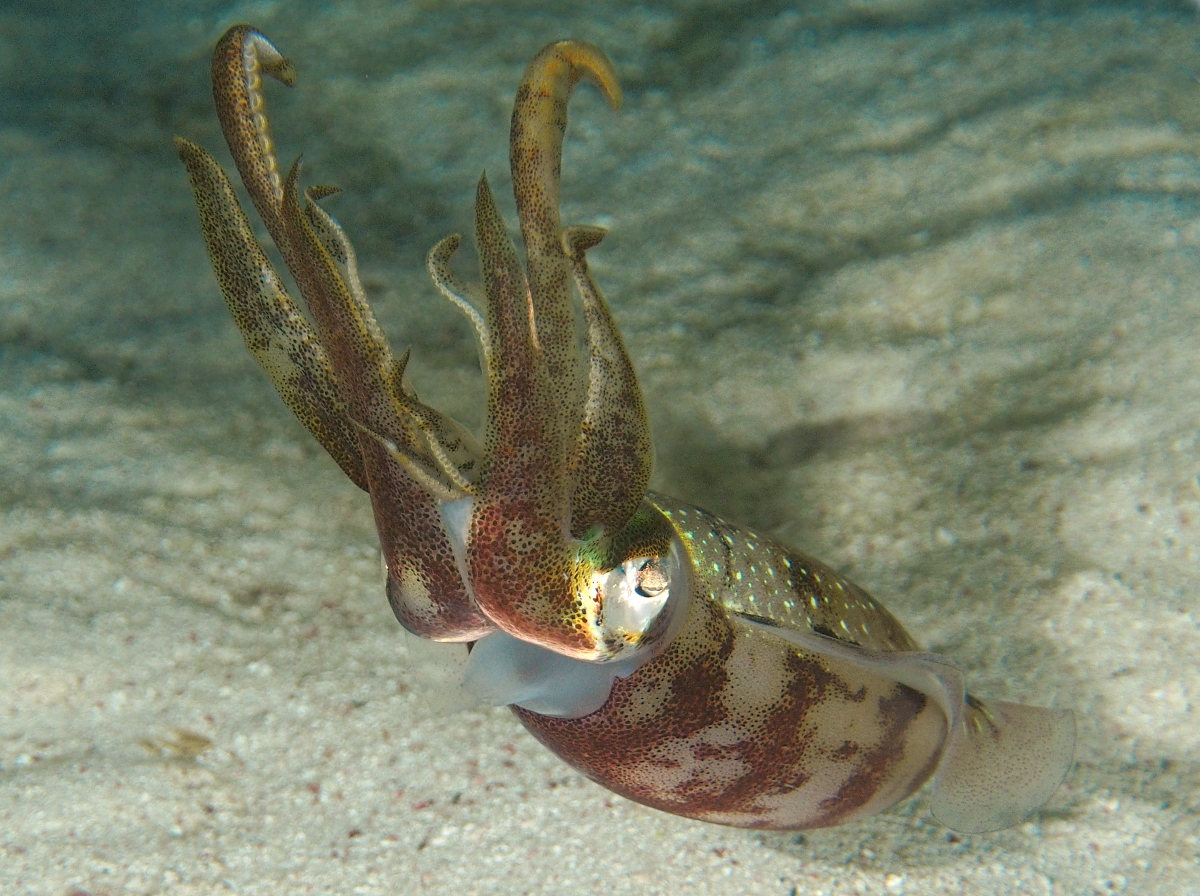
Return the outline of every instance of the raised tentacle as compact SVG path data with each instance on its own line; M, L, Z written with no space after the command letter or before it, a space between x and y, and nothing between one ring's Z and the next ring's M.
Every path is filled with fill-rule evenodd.
M587 79L599 89L614 110L620 107L621 91L614 67L602 51L584 41L563 41L546 46L527 67L514 102L510 139L510 158L514 193L526 251L532 318L529 324L552 377L565 378L575 377L575 328L568 293L569 266L561 239L559 204L562 146L567 120L567 107L571 92L580 79Z
M236 25L223 34L214 51L211 68L212 87L218 118L239 174L261 219L286 260L288 255L281 216L282 178L271 135L262 88L262 74L267 74L290 87L296 84L296 71L290 60L282 55L261 32L249 25Z
M585 374L580 362L574 312L569 293L570 265L563 243L559 206L562 148L571 93L581 79L596 86L614 111L621 105L622 95L616 72L606 55L591 43L573 40L548 44L528 65L515 95L510 132L510 161L514 194L526 255L529 302L526 309L512 309L527 314L528 335L538 355L544 436L564 463L573 457L581 423ZM627 510L636 508L640 495Z
M304 314L286 291L278 275L258 243L227 177L212 156L192 142L176 137L175 144L193 186L202 230L221 291L249 350L267 374L285 403L358 487L367 490L368 484L354 427L350 423L328 355Z
M245 308L239 324L253 351L269 351L262 333L293 347L291 366L281 367L274 350L264 363L285 400L355 481L370 492L388 572L387 594L399 621L416 634L440 640L473 641L495 628L474 604L441 517L441 501L464 497L479 467L481 447L461 424L420 402L404 376L404 365L393 357L360 285L354 252L339 225L312 200L335 192L329 187L312 188L303 206L297 192L298 166L287 181L280 177L262 91L263 72L292 86L296 74L290 62L257 30L241 24L230 29L217 45L212 64L213 91L223 131L246 189L299 288L316 324L315 329L287 296L257 243L228 183L211 157L187 143L180 152L194 179L202 217L208 204L216 209L215 224L205 226L215 266L230 305Z
M485 176L478 184L476 204L476 238L487 299L487 323L493 339L491 364L488 370L488 406L484 469L480 477L467 542L468 571L478 604L497 624L511 634L571 654L588 655L595 649L573 589L576 558L564 540L569 528L565 481L566 459L561 443L547 432L559 424L548 396L553 384L548 380L533 331L526 279Z
M481 366L485 372L492 368L492 340L489 328L483 314L468 295L468 290L456 277L451 267L451 259L461 244L461 235L453 234L440 240L428 253L426 263L428 273L439 291L463 313L471 323L476 333L479 345Z
M596 576L616 567L625 557L611 550L613 538L637 508L646 482L638 475L633 497L606 512L599 510L593 470L583 475L576 464L588 395L570 293L572 263L563 244L558 205L562 142L570 93L581 77L594 82L614 107L620 102L620 91L610 62L591 44L569 41L549 45L530 64L516 93L510 142L514 189L525 245L528 272L523 271L485 178L477 190L476 231L486 295L486 319L491 341L485 462L477 486L466 551L470 579L480 608L509 634L575 658L607 661L625 653L638 638L603 635L603 596L597 592ZM572 523L572 500L578 494L584 512L579 527ZM595 383L608 379L602 370Z
M577 226L564 230L563 242L578 291L587 332L587 382L581 427L572 463L571 528L574 536L583 537L595 527L607 533L617 532L627 522L644 497L650 479L653 454L649 422L637 376L604 297L589 272L585 252L598 244L606 233L602 228Z
M364 383L355 378L356 387L391 390L374 393L384 406L378 411L386 421L407 424L399 429L413 438L404 446L418 457L429 457L459 491L458 498L471 491L470 483L476 475L482 448L467 428L452 418L421 402L405 376L408 355L394 360L387 341L366 298L358 273L356 253L339 224L314 201L315 194L330 188L305 190L307 200L304 210L313 235L325 250L342 286L332 304L347 303L346 312L359 328L359 336L365 343L353 353L372 379Z
M298 190L300 162L295 162L285 179L281 212L285 241L290 245L295 261L290 265L328 353L344 387L348 412L357 423L394 441L408 443L415 441L410 421L397 411L393 385L394 359L372 315L363 313L365 303L356 274L356 262L346 243L338 239L336 226L316 205L301 206Z
M310 266L291 238L283 219L284 186L271 133L261 75L268 74L290 87L296 84L296 68L261 32L246 24L231 27L216 45L212 61L212 83L214 98L222 130L236 167L254 205L321 329L322 321L313 301L330 282L316 283L309 281ZM354 307L354 316L361 321L376 360L390 356L386 344L358 283L353 253L339 227L313 204L309 213L313 230L332 256L351 268L336 289L348 295ZM353 386L342 384L343 401L349 406L355 401ZM328 330L320 335L327 351L334 352ZM345 375L346 369L333 360L340 377ZM327 196L333 188L323 187L317 192Z
M388 597L399 620L412 632L439 640L474 641L494 626L479 612L461 576L460 566L443 526L440 507L444 501L464 498L464 474L452 475L447 467L460 461L473 471L478 449L464 427L419 402L411 391L403 389L403 366L396 363L367 306L356 276L353 250L335 222L311 202L302 208L298 190L300 165L295 163L284 182L281 212L285 239L292 248L297 266L296 277L343 386L349 394L348 411L356 425L388 574ZM413 475L413 465L420 465L420 474Z

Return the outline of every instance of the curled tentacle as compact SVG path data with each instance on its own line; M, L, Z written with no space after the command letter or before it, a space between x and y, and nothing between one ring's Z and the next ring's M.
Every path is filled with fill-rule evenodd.
M621 95L610 61L592 44L569 41L549 45L530 64L516 93L510 142L514 189L526 250L527 267L523 271L485 178L477 190L476 233L486 294L487 327L490 336L488 412L484 467L477 486L466 551L470 579L480 607L500 628L519 638L575 658L608 661L645 646L645 632L617 631L605 623L599 580L628 558L620 536L641 502L649 475L650 447L644 409L632 368L598 291L586 273L583 250L595 242L593 231L577 231L565 246L558 207L562 143L571 91L581 78L594 82L615 108ZM569 284L573 273L583 298L589 345L586 368L581 359Z
M449 300L469 319L476 333L479 344L481 368L486 371L492 367L492 338L484 316L469 296L467 289L454 274L450 263L453 256L461 244L461 236L453 234L439 241L427 254L427 270L436 287Z
M271 135L262 88L262 74L270 75L291 88L298 78L292 62L281 54L263 34L249 25L237 25L227 31L214 50L211 69L213 93L219 120L237 169L256 209L272 238L283 253L283 226L280 214L283 196L280 169Z
M614 110L620 107L622 96L615 70L603 51L584 41L563 41L546 46L527 67L514 102L510 136L510 159L514 193L527 257L530 300L528 324L533 342L538 346L549 376L564 384L558 394L567 394L578 376L573 317L568 294L569 267L561 239L559 200L562 148L569 98L576 84L584 78L596 86ZM564 444L571 444L575 438L574 420L563 420Z

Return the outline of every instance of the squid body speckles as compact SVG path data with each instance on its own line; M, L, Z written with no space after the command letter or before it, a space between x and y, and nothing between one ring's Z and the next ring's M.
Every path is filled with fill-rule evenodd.
M932 810L942 822L963 832L1001 829L1025 818L1051 798L1071 763L1075 730L1071 713L973 698L949 659L922 652L898 621L865 591L819 562L697 508L647 490L652 452L646 411L634 369L585 256L605 235L598 227L563 227L558 214L559 172L569 96L580 79L593 83L615 108L622 99L614 68L598 48L578 40L550 44L530 63L516 92L509 151L525 261L512 242L485 178L478 181L474 233L483 287L478 305L453 269L460 236L449 236L431 250L427 266L437 288L466 315L478 335L487 387L487 415L482 438L419 399L405 372L409 356L394 357L366 301L349 238L319 204L329 189L301 188L298 162L283 175L270 139L261 75L294 84L295 69L261 33L245 25L230 28L215 48L212 75L219 118L240 178L299 289L307 315L273 271L220 165L202 148L181 138L175 142L190 177L218 282L246 342L289 407L355 484L370 494L387 571L387 596L401 625L420 638L470 645L462 687L484 702L510 706L534 736L591 779L633 800L687 817L747 827L789 829L829 825L887 809L933 779Z

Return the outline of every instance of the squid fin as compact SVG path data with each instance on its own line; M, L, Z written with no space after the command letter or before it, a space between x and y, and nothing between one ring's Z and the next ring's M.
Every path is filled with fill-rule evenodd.
M981 833L1001 830L1020 823L1046 803L1063 782L1073 762L1075 724L1072 712L997 701L983 703L966 694L961 672L949 659L933 653L871 651L849 642L808 631L804 632L778 626L765 619L738 614L749 625L777 636L810 653L850 663L914 689L935 702L948 720L948 734L933 781L931 812L942 825L962 833Z

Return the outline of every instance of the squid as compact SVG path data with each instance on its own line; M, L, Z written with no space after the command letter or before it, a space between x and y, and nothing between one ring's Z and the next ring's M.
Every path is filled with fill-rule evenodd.
M350 240L320 202L336 189L302 185L299 160L284 172L277 160L265 106L263 75L294 86L296 69L258 29L238 24L218 41L211 65L217 114L241 182L299 292L303 306L287 290L256 238L229 179L206 149L177 137L217 281L245 342L293 413L353 482L370 496L386 572L386 596L401 626L414 636L466 654L459 687L480 703L509 707L533 736L583 775L630 800L687 818L747 828L793 830L838 824L885 811L932 781L931 810L940 823L964 833L998 830L1025 820L1052 797L1071 766L1075 733L1071 712L975 698L951 659L922 650L897 619L863 589L814 558L697 507L650 490L652 444L646 408L632 362L586 259L606 233L592 226L562 226L559 210L561 157L569 96L586 80L616 109L623 99L614 67L599 48L577 39L549 44L531 61L517 89L510 131L510 164L525 258L515 248L485 175L477 183L474 226L481 286L461 280L452 265L462 237L449 235L431 249L426 263L435 287L466 316L476 335L488 394L481 436L419 399L407 373L409 354L394 355L367 302Z

